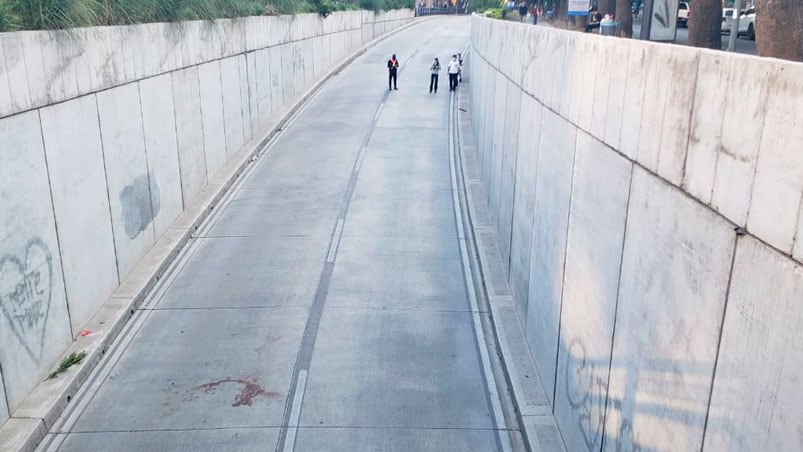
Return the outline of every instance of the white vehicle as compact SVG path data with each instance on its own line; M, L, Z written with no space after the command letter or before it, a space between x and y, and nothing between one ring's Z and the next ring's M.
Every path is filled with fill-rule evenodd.
M734 19L735 9L733 8L723 8L722 12L721 33L730 34L731 26Z
M751 40L755 40L756 35L755 32L755 20L756 12L755 8L750 8L749 10L743 11L739 19L738 36L744 36Z
M688 22L690 18L690 6L688 2L680 2L678 6L677 22L677 26L688 27Z

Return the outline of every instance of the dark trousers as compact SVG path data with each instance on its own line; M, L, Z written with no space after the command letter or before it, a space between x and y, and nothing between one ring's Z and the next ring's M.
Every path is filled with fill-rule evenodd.
M432 93L434 88L434 92L437 92L438 86L438 78L439 78L438 74L431 74L431 78L429 90Z
M393 69L394 70L389 70L389 80L388 78L389 89L397 89L397 70Z
M452 91L456 89L458 85L458 74L453 74L449 74L450 91Z

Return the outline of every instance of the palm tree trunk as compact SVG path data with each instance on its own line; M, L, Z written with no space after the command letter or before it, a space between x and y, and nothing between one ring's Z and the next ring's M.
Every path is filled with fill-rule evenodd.
M786 0L758 0L756 7L757 12L755 20L757 53L761 56L781 58L796 61L803 61L803 2Z
M630 0L617 0L616 7L616 19L620 24L620 36L622 37L631 38L633 33L633 17L631 9L631 4Z
M721 0L695 0L691 5L689 24L689 44L696 47L701 47L715 49L721 49L721 28L722 6Z

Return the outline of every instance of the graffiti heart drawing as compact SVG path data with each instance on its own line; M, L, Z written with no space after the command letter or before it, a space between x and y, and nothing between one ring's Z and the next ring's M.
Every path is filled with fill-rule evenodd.
M607 380L599 377L597 369L599 365L588 359L585 346L579 339L573 339L568 350L569 360L566 367L566 375L564 381L567 398L577 420L577 425L588 450L598 449L602 438L602 432L604 428L604 405L607 394Z
M52 293L52 258L47 246L41 239L33 239L27 244L24 260L14 255L6 255L0 258L0 308L10 328L28 354L35 362L39 362L43 347Z

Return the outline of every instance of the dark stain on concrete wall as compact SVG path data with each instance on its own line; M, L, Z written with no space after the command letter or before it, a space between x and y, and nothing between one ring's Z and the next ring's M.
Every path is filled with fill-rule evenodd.
M122 207L122 217L126 234L131 239L135 238L144 231L158 213L160 204L159 201L159 190L154 178L146 174L135 178L131 184L124 187L120 194L120 200Z

